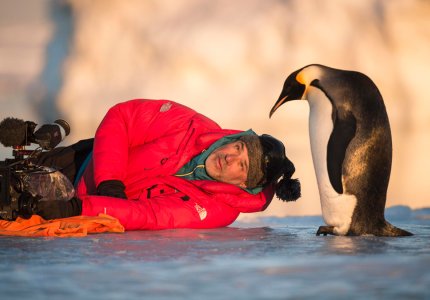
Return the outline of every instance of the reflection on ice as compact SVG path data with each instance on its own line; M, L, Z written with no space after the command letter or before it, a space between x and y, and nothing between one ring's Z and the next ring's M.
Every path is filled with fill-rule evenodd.
M325 253L332 254L359 255L357 254L380 254L386 252L389 246L386 242L384 238L380 238L372 236L359 237L355 236L350 237L348 236L331 236L329 237L324 237L324 244L320 250Z
M128 299L141 298L143 294L149 299L315 299L382 299L430 298L430 274L430 225L428 220L409 220L406 224L397 219L396 224L415 233L412 237L399 238L315 236L316 230L321 223L321 217L301 218L264 218L256 220L255 224L235 222L232 227L209 230L187 230L141 231L112 234L93 235L83 238L56 239L52 238L26 238L0 237L0 286L3 299L99 299Z

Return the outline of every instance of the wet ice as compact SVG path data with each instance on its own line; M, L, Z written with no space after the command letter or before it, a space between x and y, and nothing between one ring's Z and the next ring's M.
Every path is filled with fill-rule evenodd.
M127 232L123 234L109 234L91 235L86 238L30 238L0 237L0 283L2 299L77 299L132 299L136 298L159 299L332 299L354 299L373 298L383 299L428 298L430 282L430 215L429 210L412 211L402 206L387 211L387 219L395 225L413 232L415 236L402 238L314 236L318 226L323 224L321 217L259 218L252 222L236 222L230 227L211 230L176 230Z

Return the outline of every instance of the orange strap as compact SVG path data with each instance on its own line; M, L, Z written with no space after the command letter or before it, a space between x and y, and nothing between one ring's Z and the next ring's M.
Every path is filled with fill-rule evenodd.
M124 232L124 227L120 224L118 220L110 216L104 214L100 214L96 217L84 216L78 216L66 218L50 220L45 220L41 217L37 215L33 215L28 219L24 219L19 217L14 221L10 221L0 220L0 235L34 237L45 237L49 236L60 237L81 237L89 235L87 234L108 232L115 233L120 233Z

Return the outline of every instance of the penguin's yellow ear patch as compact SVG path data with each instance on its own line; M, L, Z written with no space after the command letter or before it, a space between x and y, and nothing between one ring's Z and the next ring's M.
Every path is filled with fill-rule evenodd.
M299 72L296 77L296 80L300 83L304 85L306 85L304 75L303 77L303 72Z
M321 66L315 65L309 65L298 72L296 76L296 80L301 84L305 85L306 87L315 79L320 79L322 78L324 74L322 69Z

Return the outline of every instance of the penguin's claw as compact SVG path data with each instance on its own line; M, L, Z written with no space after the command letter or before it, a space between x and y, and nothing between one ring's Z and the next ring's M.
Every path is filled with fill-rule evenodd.
M333 229L335 228L332 226L320 226L316 233L316 236L320 236L321 234L325 236L329 235L327 234L334 235Z

